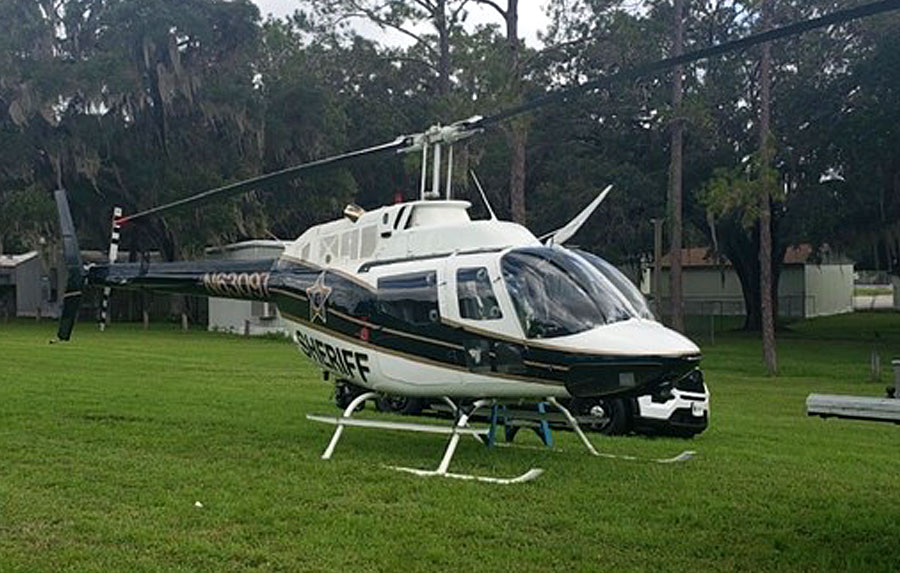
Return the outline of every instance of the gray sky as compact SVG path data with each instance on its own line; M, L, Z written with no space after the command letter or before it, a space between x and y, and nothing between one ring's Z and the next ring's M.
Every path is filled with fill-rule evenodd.
M519 32L529 46L540 46L537 36L538 31L544 31L548 23L548 19L543 10L548 0L520 0L519 11ZM253 0L260 8L263 15L272 14L277 17L281 17L291 14L299 7L300 3L296 0ZM358 30L360 34L389 44L402 45L408 44L408 38L397 32L383 32L373 25L369 24L360 24ZM499 14L495 11L488 7L473 4L469 11L468 25L473 27L478 24L489 23L502 24ZM506 3L500 2L501 6Z

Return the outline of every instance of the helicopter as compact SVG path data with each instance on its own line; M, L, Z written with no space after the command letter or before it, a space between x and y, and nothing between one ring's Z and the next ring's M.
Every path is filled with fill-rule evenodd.
M700 379L700 349L689 339L655 321L638 289L622 290L629 280L598 256L564 246L612 190L610 185L568 224L540 240L523 226L497 219L488 202L489 220L472 220L468 214L469 202L452 198L453 145L475 133L467 126L482 119L478 117L399 139L402 153L422 152L423 168L419 199L367 211L349 204L342 218L309 228L272 260L94 264L85 268L84 284L104 287L211 296L276 303L301 352L336 380L338 396L344 396L345 413L339 427L349 424L350 415L367 399L385 395L411 399L406 406L430 398L467 403L542 399L557 407L576 429L578 423L567 407L575 405L577 414L603 415L604 397L647 394L685 378ZM72 270L82 268L64 190L56 193L65 240L65 256ZM72 290L64 297L64 306L77 299L81 290ZM71 327L69 307L64 307L63 327Z
M450 434L450 440L437 470L393 467L411 474L515 484L535 479L542 471L534 468L513 479L450 473L448 468L462 434L492 440L492 431L470 427L469 420L479 409L512 402L540 400L557 409L591 454L600 455L582 430L576 415L604 416L604 405L613 399L659 394L674 387L703 388L700 348L688 338L656 321L636 287L601 257L565 245L609 194L611 186L604 189L585 209L563 227L539 239L521 224L497 220L475 175L471 173L491 217L473 221L468 212L471 203L453 198L453 147L510 117L621 81L841 21L900 7L898 0L889 0L846 10L622 72L544 96L489 117L476 116L359 150L307 163L207 191L138 213L113 217L114 243L122 226L163 212L239 194L346 162L383 155L421 153L419 198L367 211L351 203L341 218L311 227L287 245L280 257L263 260L212 260L152 263L83 264L65 190L55 191L68 276L57 338L70 339L84 288L147 289L163 293L210 296L276 303L299 350L334 380L343 414L337 418L308 415L308 419L337 426L322 458L330 459L346 426ZM451 427L402 422L356 419L351 416L367 400L388 397L403 411L429 399L446 402L455 415ZM684 461L694 452L684 452L659 462Z

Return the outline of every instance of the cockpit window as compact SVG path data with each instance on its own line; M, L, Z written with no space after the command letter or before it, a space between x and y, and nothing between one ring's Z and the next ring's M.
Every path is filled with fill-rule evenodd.
M590 263L608 279L623 295L635 309L641 317L650 320L656 320L644 296L631 280L626 277L621 271L607 261L598 256L588 252L580 250L575 250L576 253Z
M632 318L636 313L618 297L614 286L591 265L564 250L545 247L531 247L511 251L502 258L501 266L505 282L522 326L528 338L548 338L578 333L597 326Z
M503 318L497 299L494 294L487 268L483 267L475 268L461 268L457 270L457 290L460 318L472 320L495 320Z

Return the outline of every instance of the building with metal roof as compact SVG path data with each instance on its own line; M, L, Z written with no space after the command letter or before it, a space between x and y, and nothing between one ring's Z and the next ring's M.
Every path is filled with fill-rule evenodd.
M250 335L279 334L286 335L291 331L280 316L275 303L208 297L208 329L212 331L222 331ZM250 260L278 258L284 250L285 242L274 240L250 240L217 247L206 248L206 254L209 258Z
M780 317L807 318L853 312L854 263L845 257L826 251L817 254L810 244L803 244L786 249L777 286L777 310ZM734 268L725 256L717 258L708 247L682 249L684 306L686 315L744 315L746 311L740 280ZM662 301L664 309L668 308L669 255L662 258Z
M0 255L0 317L58 317L58 290L59 278L57 269L53 268L46 270L37 251L31 251L26 253L12 255L8 254Z

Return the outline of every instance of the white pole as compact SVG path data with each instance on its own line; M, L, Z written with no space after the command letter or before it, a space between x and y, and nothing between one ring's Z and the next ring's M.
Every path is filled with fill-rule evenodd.
M108 259L110 265L114 265L117 259L121 226L119 222L123 212L121 207L115 206L113 212L112 228ZM110 287L104 287L101 305L101 317L99 325L101 332L104 331L109 322L109 302L111 290Z
M425 200L426 188L427 166L428 148L428 144L424 142L422 152L422 164L420 182L420 200Z
M434 153L432 169L433 172L432 177L432 186L431 191L429 194L431 198L440 198L440 182L441 160L441 143L434 143Z
M452 197L452 187L451 183L453 164L453 146L451 145L448 150L448 163L446 181L446 199L451 201Z

